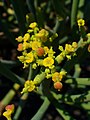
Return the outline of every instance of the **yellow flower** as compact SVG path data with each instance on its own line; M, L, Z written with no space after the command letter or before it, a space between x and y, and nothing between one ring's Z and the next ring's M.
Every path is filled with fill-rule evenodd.
M41 39L43 41L41 42L46 42L47 40L48 34L49 34L47 30L43 29L42 28L39 32L39 34L38 32L35 36Z
M59 74L61 73L56 72L52 75L52 79L54 82L61 81L63 76L61 75Z
M31 51L29 54L28 52L25 58L25 62L27 63L29 63L33 62L34 58L33 53Z
M33 29L37 26L37 23L35 22L32 23L28 26Z
M75 42L73 42L72 45L73 48L77 48L78 46L79 45Z
M40 46L41 48L41 42L37 41L33 41L32 44L32 50L37 50Z
M78 22L78 26L80 27L85 25L85 21L86 20L80 19L76 22Z
M30 38L30 34L28 33L27 32L24 36L24 41L28 41Z
M43 64L43 60L41 59L37 59L36 63L37 63L39 67L39 65L42 66Z
M64 70L62 70L60 73L60 75L64 76L68 73Z
M65 51L69 53L72 52L74 52L75 49L71 46L73 45L67 44L65 46Z
M22 42L23 38L24 37L20 36L17 38L15 39L19 42Z
M37 68L37 64L35 63L33 63L32 68L35 69Z
M48 56L51 57L55 57L53 56L55 53L55 51L53 51L52 46L48 52Z
M46 45L44 48L44 53L45 51L44 55L48 55L47 54L49 50L49 49Z
M30 44L28 42L24 41L23 44L23 50L25 50L29 48L30 46Z
M23 56L19 56L18 59L22 62L26 61L25 60L25 57Z
M63 48L63 46L59 46L59 50L61 51L65 50Z
M12 120L11 117L11 115L14 111L14 105L13 104L11 105L7 105L5 108L6 111L3 113L3 117L4 115L7 119L8 120Z
M30 80L27 80L24 85L24 87L21 93L30 92L34 90L35 89L35 85L34 81Z
M43 61L43 65L46 67L51 67L54 63L54 61L52 57L46 57Z

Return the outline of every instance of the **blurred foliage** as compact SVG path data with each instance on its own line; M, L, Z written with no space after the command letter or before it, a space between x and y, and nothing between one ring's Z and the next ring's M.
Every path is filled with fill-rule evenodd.
M59 72L62 68L67 71L67 75L63 82L63 87L61 91L57 91L49 87L51 83L46 79L39 88L43 91L39 93L28 93L21 95L21 90L26 79L30 79L35 77L35 75L39 73L39 69L33 70L31 66L27 69L22 69L22 64L18 61L17 56L21 54L21 53L17 51L17 47L18 43L15 39L20 35L24 35L26 32L30 23L37 22L39 28L44 28L49 31L50 35L53 35L54 33L58 33L58 37L51 43L49 44L53 46L53 49L59 53L58 48L59 44L63 46L67 43L72 43L74 40L80 44L81 37L79 29L77 25L77 21L80 17L85 20L85 35L90 32L90 14L87 12L90 11L90 0L0 0L0 89L1 93L0 111L1 116L3 111L6 105L13 103L15 104L16 108L15 112L13 116L13 120L20 120L18 119L27 120L43 120L47 110L52 104L62 120L72 120L77 119L83 120L87 119L88 120L90 119L90 88L90 54L87 50L87 45L83 48L79 48L77 51L77 56L68 61L65 59L61 64L56 67ZM25 119L23 114L25 109L29 108ZM0 117L4 120L3 116ZM6 92L2 90L4 88Z

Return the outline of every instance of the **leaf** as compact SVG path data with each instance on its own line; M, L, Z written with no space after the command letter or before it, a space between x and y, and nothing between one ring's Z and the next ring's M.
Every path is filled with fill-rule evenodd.
M25 81L23 80L25 79L23 79L11 71L4 65L0 62L0 74L11 80L12 82L17 83L21 85L23 85Z
M20 1L21 0L10 0L12 5L13 5L14 10L16 17L16 18L18 22L19 28L20 26L20 31L22 35L25 33L26 27L25 23L26 23L25 19L26 17L26 13L25 4L24 0Z

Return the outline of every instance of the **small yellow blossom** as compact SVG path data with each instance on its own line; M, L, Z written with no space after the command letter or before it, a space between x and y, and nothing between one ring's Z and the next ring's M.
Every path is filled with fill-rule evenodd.
M22 62L26 61L25 60L25 57L23 56L19 56L18 59Z
M59 46L59 50L61 51L65 50L63 48L63 46Z
M46 57L43 61L43 65L46 67L51 67L54 63L54 61L52 57Z
M28 52L25 58L25 62L27 63L29 63L33 62L34 58L33 53L31 51L29 54Z
M48 56L50 57L54 57L55 51L53 51L52 46L48 52Z
M43 29L42 28L39 32L39 34L38 32L35 36L41 39L43 41L41 42L46 42L47 40L48 34L49 34L47 30Z
M50 49L46 46L44 46L44 50L45 54L43 55L47 55L49 50Z
M30 80L27 80L24 85L24 87L21 93L30 92L34 90L35 89L35 85L34 81Z
M35 63L33 63L32 66L33 69L36 69L37 68L37 64Z
M77 48L78 46L77 42L73 42L72 45L73 48Z
M23 50L25 50L29 48L30 46L31 45L27 42L23 42Z
M73 45L67 44L65 46L65 51L69 53L72 52L74 52L75 49L71 46Z
M78 26L80 27L85 25L85 21L86 20L80 19L76 22L78 22Z
M24 41L28 41L30 38L30 34L28 33L27 32L24 36Z
M20 36L17 38L16 39L18 42L22 42L23 40L23 38L24 37Z
M68 73L64 70L62 70L60 73L60 75L64 76Z
M63 76L61 75L59 74L61 73L56 72L52 75L52 79L54 82L61 81Z
M32 45L32 50L37 50L40 46L41 48L41 42L37 41L33 41L31 47Z
M43 64L43 60L41 59L37 59L36 64L37 62L38 67L39 65L42 66Z
M28 26L33 29L37 26L37 23L35 22L32 23Z
M4 115L7 119L8 120L12 120L11 117L11 115L14 111L14 105L13 104L11 105L7 105L5 108L6 111L3 113L3 117Z
M48 73L50 73L50 69L46 68L45 71L46 75Z

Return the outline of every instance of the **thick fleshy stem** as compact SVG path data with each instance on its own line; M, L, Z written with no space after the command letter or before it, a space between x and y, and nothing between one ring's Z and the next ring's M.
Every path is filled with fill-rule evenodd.
M41 106L37 112L34 116L34 117L30 119L32 120L41 120L43 116L50 104L49 100L45 97L43 104Z
M21 113L23 108L25 105L26 101L28 97L28 93L24 93L21 97L20 100L19 105L13 118L13 120L18 120L19 117ZM29 81L32 77L32 67L31 63L29 69L28 79Z
M74 26L76 22L77 14L78 10L79 0L73 0L71 13L71 28L73 28L73 26Z

